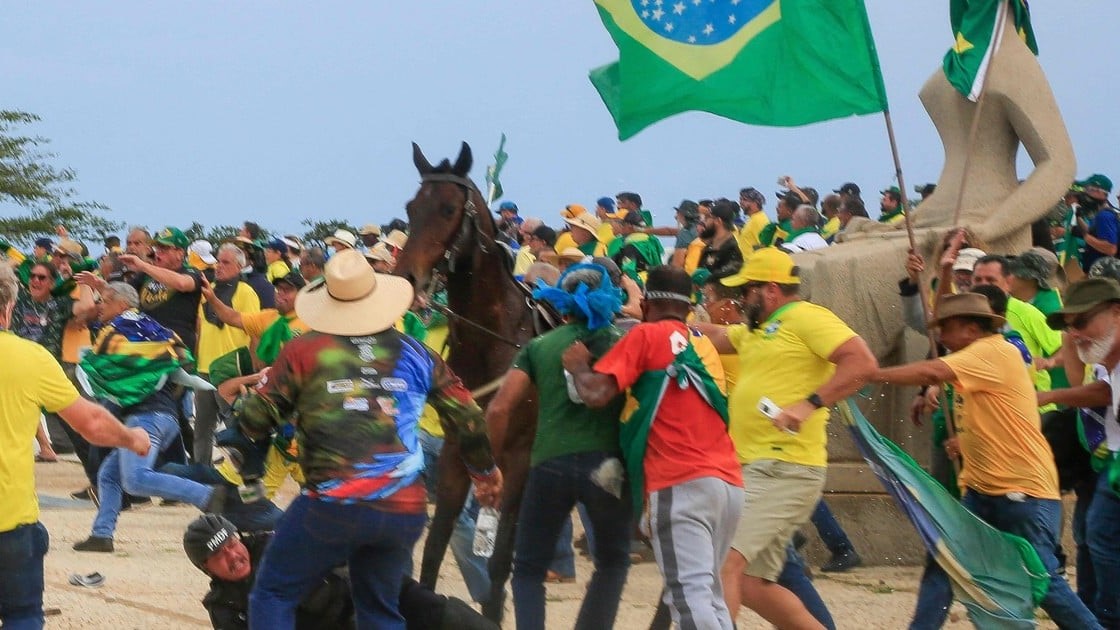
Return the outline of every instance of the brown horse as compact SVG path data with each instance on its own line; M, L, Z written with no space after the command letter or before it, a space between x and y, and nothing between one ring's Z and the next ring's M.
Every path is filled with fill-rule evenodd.
M533 310L511 272L508 251L496 241L497 228L481 193L467 175L473 162L469 146L464 142L453 166L447 159L433 167L414 142L413 160L422 180L416 196L406 205L410 226L409 239L397 262L395 274L408 278L421 296L427 292L436 266L445 267L450 329L448 365L474 391L481 404L495 388L494 384L507 372L519 347L534 335ZM482 610L489 619L501 623L506 584L511 568L514 533L536 425L537 405L535 396L518 405L513 415L498 464L505 477L501 517L493 556L488 564L492 591ZM459 443L453 427L444 424L445 442L439 459L436 510L424 549L420 582L433 589L451 534L469 489L470 479L460 457Z

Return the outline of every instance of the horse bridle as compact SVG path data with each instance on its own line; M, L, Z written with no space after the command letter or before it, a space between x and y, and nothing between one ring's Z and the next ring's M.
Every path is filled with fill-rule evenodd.
M484 254L491 252L486 242L488 240L490 246L497 247L497 241L482 230L479 225L479 216L477 208L472 199L472 191L480 194L474 183L467 178L450 173L427 173L422 176L422 183L433 182L443 182L455 184L461 188L465 195L463 214L457 236L446 249L445 256L449 272L454 272L457 258L470 241L472 229L477 236L477 243L480 251ZM437 304L433 302L431 307L442 312L450 318L454 318L479 330L517 349L523 345L504 336L484 325L456 313L446 305Z
M445 254L449 270L453 272L459 255L469 242L472 229L477 236L477 240L480 251L485 255L490 251L485 240L490 240L490 246L496 246L496 241L480 229L477 206L473 202L471 192L479 192L472 181L467 178L450 173L427 173L422 176L422 183L433 182L443 182L455 184L461 188L465 196L463 207L463 214L457 236L446 249Z

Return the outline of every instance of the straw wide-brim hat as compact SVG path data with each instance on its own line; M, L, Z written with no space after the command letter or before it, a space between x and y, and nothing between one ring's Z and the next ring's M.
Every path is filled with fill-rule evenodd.
M326 263L322 278L301 289L296 299L295 308L298 317L311 329L329 334L353 336L374 334L391 328L412 304L414 292L410 282L401 277L375 273L360 252L351 249L338 252Z
M570 217L565 217L564 220L569 226L583 228L592 234L594 238L598 239L598 233L602 223L600 219L594 215L587 212Z
M571 260L580 261L587 256L580 250L574 247L568 247L559 253L559 258L567 260Z
M931 328L938 325L943 321L950 318L964 316L991 318L997 327L1002 327L1006 322L1006 318L995 314L992 310L987 298L983 295L978 293L963 293L941 297L928 325Z
M404 249L407 243L408 238L407 234L400 230L393 230L381 240L398 249Z
M371 248L365 253L365 257L369 260L374 261L379 261L391 264L395 263L395 259L392 253L384 243L379 243Z
M340 244L348 248L354 248L356 245L357 239L355 235L348 230L342 229L336 229L333 235L325 238L324 243L328 245Z

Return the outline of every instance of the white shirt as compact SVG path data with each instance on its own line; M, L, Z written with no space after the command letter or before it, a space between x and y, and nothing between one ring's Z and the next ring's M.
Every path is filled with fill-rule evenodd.
M782 244L781 247L790 253L795 253L812 250L827 248L828 244L820 234L815 232L807 232L798 236L791 241Z

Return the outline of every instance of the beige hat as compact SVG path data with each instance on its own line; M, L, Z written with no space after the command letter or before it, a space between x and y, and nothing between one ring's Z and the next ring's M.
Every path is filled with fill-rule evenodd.
M368 251L365 255L366 258L373 261L379 261L391 264L395 264L395 259L392 253L385 244L379 242Z
M398 249L404 249L408 239L407 234L400 230L392 230L386 237L381 240Z
M975 248L964 248L959 251L957 258L952 267L953 271L972 271L977 261L986 255L985 251Z
M588 212L584 212L574 216L568 217L564 217L564 221L570 226L577 227L587 230L598 240L598 233L602 223L600 219L594 215Z
M295 303L296 314L311 329L329 334L353 336L374 334L391 328L412 304L414 292L410 283L403 278L374 272L362 254L352 248L337 252L325 265L323 277L300 290Z
M574 260L578 261L583 259L586 255L582 251L575 247L568 247L559 253L559 258L567 260Z
M365 224L359 231L359 235L381 235L381 229L378 225L372 224Z
M945 295L940 298L934 314L927 326L932 327L936 326L946 319L963 316L988 318L994 321L996 327L1002 327L1006 322L1006 318L995 314L992 310L987 298L979 293L963 293L952 295Z
M76 241L63 237L55 247L55 252L80 260L82 257L82 245Z
M340 228L335 231L333 235L324 239L325 244L329 245L340 244L348 248L353 248L356 246L357 238L352 232Z

